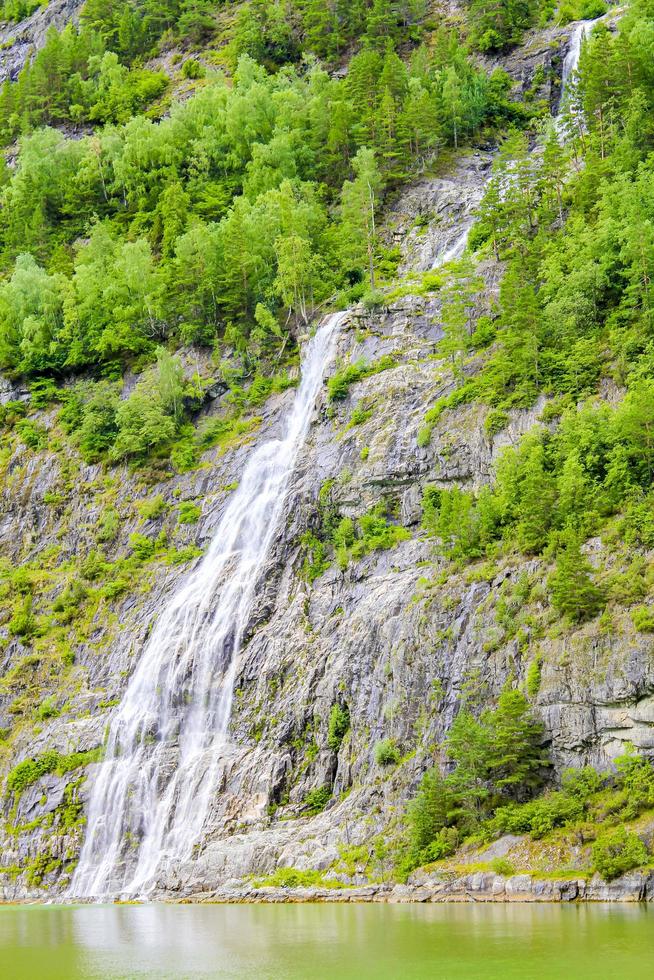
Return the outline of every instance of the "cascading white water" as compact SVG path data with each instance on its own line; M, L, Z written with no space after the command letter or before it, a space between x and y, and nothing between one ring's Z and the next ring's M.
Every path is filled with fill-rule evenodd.
M287 418L283 438L269 440L254 451L217 528L208 552L159 615L109 730L106 752L90 795L86 838L69 891L69 897L137 896L148 893L155 884L157 871L188 859L201 834L215 784L229 722L237 657L250 614L255 591L282 515L285 496L299 450L305 438L338 327L345 315L339 312L327 318L310 341L304 356L301 383Z
M569 81L579 62L582 43L596 20L580 21L575 27L571 35L568 50L563 62L561 80L561 97L564 98Z
M437 254L431 266L431 270L435 270L448 263L454 260L462 257L466 249L470 232L475 221L474 215L470 215L463 223L463 229L452 243Z
M595 19L582 21L576 24L570 36L569 46L565 56L562 68L561 85L561 95L555 124L560 134L564 136L562 113L565 108L570 92L570 84L579 63L583 41L587 37L594 25L604 18L600 17ZM475 222L475 214L464 216L460 223L460 230L452 242L444 244L434 258L430 270L435 270L464 255L466 250L470 233ZM511 182L512 176L510 172L504 175L505 182Z
M579 64L583 42L594 26L604 18L600 17L590 20L582 21L576 24L570 38L569 46L563 62L561 80L561 94L557 116L557 128L559 133L563 133L564 119L564 111L568 108L567 104L570 97L570 90L571 82Z

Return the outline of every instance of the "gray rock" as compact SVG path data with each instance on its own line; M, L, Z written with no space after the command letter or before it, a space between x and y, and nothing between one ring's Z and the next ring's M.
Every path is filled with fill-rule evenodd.
M250 879L286 867L322 870L344 881L337 867L342 849L371 849L371 840L397 819L449 729L471 677L477 676L487 699L496 698L509 677L524 685L532 653L525 653L516 638L499 635L494 606L501 589L512 589L523 574L544 583L549 570L545 560L516 557L477 577L454 574L441 582L442 563L420 528L422 494L427 485L475 488L488 482L499 454L532 427L543 407L513 411L506 427L492 438L484 431L485 409L466 405L443 415L428 445L417 446L426 411L455 385L449 365L435 358L441 331L439 293L404 297L373 313L355 309L337 341L340 359L396 357L396 366L354 383L344 401L327 409L324 398L316 408L236 664L235 697L227 745L209 818L194 856L180 866L161 868L156 895L194 900L288 900L288 889L255 889ZM541 684L535 703L545 726L557 774L568 765L592 764L607 769L628 741L648 750L654 746L654 639L636 632L626 616L617 641L587 625L572 633L541 638ZM6 769L51 747L64 754L101 746L111 713L125 689L153 621L190 568L159 565L147 586L99 611L90 639L74 643L75 664L62 681L30 661L30 649L1 625L0 673L27 677L44 698L56 694L67 710L35 731L29 723L17 729ZM105 487L100 469L59 454L18 449L12 454L0 498L0 550L11 562L37 561L44 550L56 547L58 563L85 555L95 546ZM112 503L121 517L116 539L106 546L107 559L128 554L130 534L167 532L177 543L209 542L254 444L279 432L280 419L294 392L271 398L261 410L261 427L232 451L209 450L199 470L151 484L147 494L163 496L170 509L144 526L133 504L146 492L128 468L113 471ZM501 876L488 871L459 876L416 872L405 887L365 886L366 861L349 877L354 888L314 888L296 894L315 901L468 901L641 900L654 894L652 875L639 873L614 882ZM426 269L478 206L491 157L486 152L461 158L450 175L423 179L397 199L384 232L404 246L404 269ZM371 552L341 571L334 562L311 586L303 579L301 537L309 529L318 529L320 492L330 480L329 505L355 519L385 499L410 536L392 549ZM22 796L19 828L13 827L12 803L5 795L0 843L1 867L24 867L46 852L62 858L79 852L83 828L68 829L56 821L66 787L85 773L43 779ZM58 894L66 885L66 874L54 870L42 889L27 887L27 876L0 876L5 898ZM352 725L337 753L327 743L330 711L335 703L347 704ZM489 260L482 265L477 311L488 312L496 295L502 268ZM11 728L24 689L19 682L0 688L0 725ZM196 499L203 505L200 523L180 531L174 518L177 501ZM375 762L375 742L391 737L406 760L385 769ZM332 798L322 813L308 817L303 803L311 789L332 786ZM347 426L354 405L369 405L373 414L361 425ZM482 861L509 854L513 844L506 839L487 849ZM614 557L597 542L592 557L610 564ZM221 412L221 391L217 388L206 417ZM38 601L52 602L47 583ZM52 816L53 826L28 824Z
M21 69L45 43L48 30L53 27L59 30L71 21L76 23L84 0L49 0L46 6L39 7L31 16L17 24L12 23L0 26L0 83L8 78L15 81Z

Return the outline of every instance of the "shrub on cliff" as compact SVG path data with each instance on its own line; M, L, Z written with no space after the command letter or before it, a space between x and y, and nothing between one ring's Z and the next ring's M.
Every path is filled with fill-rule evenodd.
M393 765L397 765L400 759L400 752L392 739L384 739L376 743L374 750L374 756L377 764L385 767Z
M621 826L614 830L607 832L597 839L593 845L592 852L594 867L605 880L609 881L637 867L647 864L649 860L649 854L647 848L641 839L634 833L627 831L625 827Z
M341 705L337 703L332 706L329 718L327 742L329 748L334 752L338 752L345 736L350 726L350 717L347 705Z
M310 790L303 802L304 808L308 814L313 815L320 813L327 805L332 797L332 791L330 785L326 785Z

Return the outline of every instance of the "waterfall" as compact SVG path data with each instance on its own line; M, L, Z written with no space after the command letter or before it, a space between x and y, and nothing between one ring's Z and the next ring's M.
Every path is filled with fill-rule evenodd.
M603 19L603 17L582 21L576 24L570 38L569 46L563 62L561 80L561 93L557 115L557 129L562 135L564 123L562 115L570 94L570 85L578 66L583 42L597 22ZM571 116L575 117L574 110Z
M93 898L146 895L154 888L158 873L190 858L202 832L216 786L229 724L238 655L260 579L282 516L287 490L333 348L336 331L346 314L337 312L324 321L305 350L301 383L285 422L283 437L265 442L253 452L218 525L207 554L176 591L157 618L120 705L110 723L105 756L91 788L86 836L68 896ZM582 21L575 26L562 67L562 105L579 60L583 40L596 21ZM464 254L475 214L465 214L453 240L444 243L431 268L435 269Z
M596 20L580 21L575 27L571 35L568 50L565 56L562 68L561 83L561 101L565 97L569 82L574 71L576 71L580 58L582 42L589 32Z
M435 257L430 270L435 270L448 263L454 260L462 257L466 249L470 232L474 223L474 216L468 216L462 223L463 229L451 244L445 246Z
M346 313L335 313L322 323L304 353L301 383L284 424L284 436L262 443L253 453L217 527L208 552L160 612L119 707L110 724L105 757L91 790L86 838L69 891L69 897L140 896L155 886L157 871L188 859L200 837L215 787L230 717L237 658L261 575L283 513L285 497L299 450L303 444L334 344L335 334Z
M561 81L561 94L558 111L555 118L555 125L561 138L565 139L564 121L561 115L569 95L570 85L578 66L583 42L595 24L604 18L600 17L595 19L578 22L571 33L569 44L563 63ZM464 255L466 250L470 233L475 222L475 213L464 215L459 223L459 230L454 238L443 243L433 259L430 269L435 270ZM512 173L507 173L504 180L510 183L512 179ZM487 177L483 182L484 188L488 181Z

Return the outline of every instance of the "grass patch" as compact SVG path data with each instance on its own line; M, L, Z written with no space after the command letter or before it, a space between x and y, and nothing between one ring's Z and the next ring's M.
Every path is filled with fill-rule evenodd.
M341 881L325 877L325 872L311 869L303 870L291 867L289 868L279 868L271 874L263 877L253 879L254 886L258 888L265 887L271 887L288 889L301 888L311 888L316 887L333 889L345 887Z

